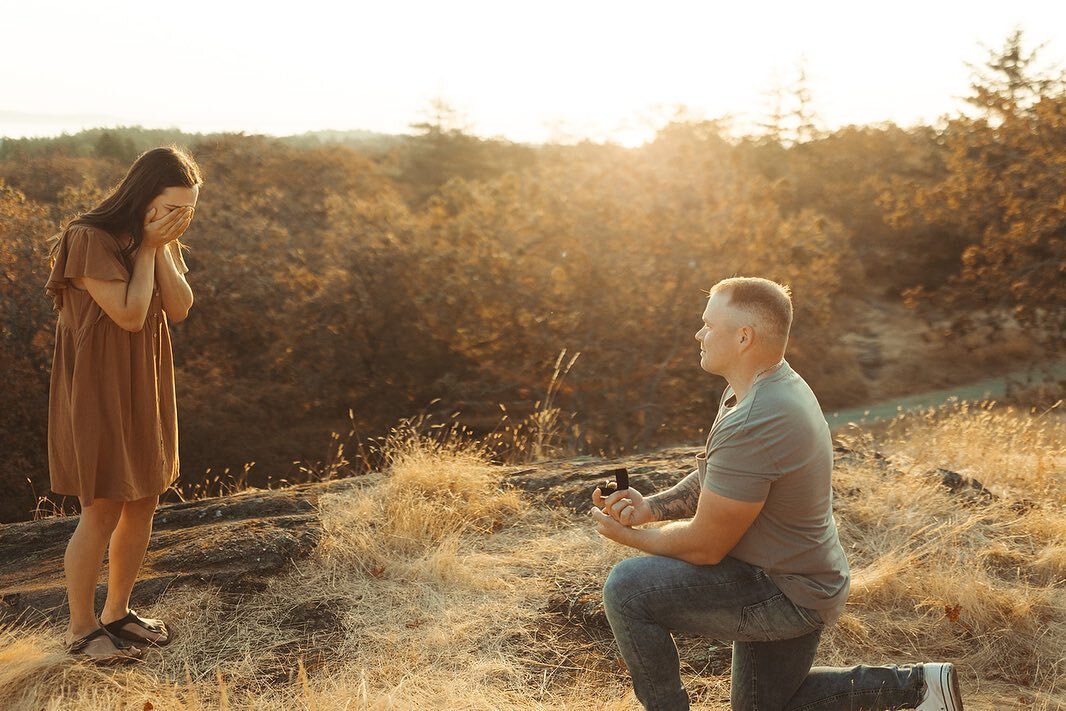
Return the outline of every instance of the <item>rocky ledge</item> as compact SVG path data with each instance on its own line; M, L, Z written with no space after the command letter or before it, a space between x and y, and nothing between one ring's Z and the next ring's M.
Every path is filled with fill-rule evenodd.
M134 605L151 605L171 586L210 584L222 593L239 596L261 590L268 579L313 551L322 533L317 503L322 494L342 492L362 485L359 477L270 490L251 490L230 496L163 505L158 510L146 560L133 595ZM79 518L61 517L0 525L0 623L32 624L67 617L63 572L63 552ZM590 492L604 469L623 465L629 469L632 485L647 493L667 488L694 468L695 447L676 447L611 460L589 457L544 462L526 467L501 467L501 485L520 488L546 504L583 512L590 504ZM942 469L928 472L946 487L980 503L993 497L978 483ZM877 461L881 467L891 467L878 453L860 453L840 448L836 454L838 461L858 458ZM103 603L104 586L97 588L97 610Z

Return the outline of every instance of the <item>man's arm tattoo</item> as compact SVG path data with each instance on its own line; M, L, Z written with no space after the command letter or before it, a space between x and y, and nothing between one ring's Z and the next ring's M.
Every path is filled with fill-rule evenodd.
M698 471L693 471L687 477L667 491L648 497L647 502L656 520L663 521L690 518L695 515L700 494L701 484Z

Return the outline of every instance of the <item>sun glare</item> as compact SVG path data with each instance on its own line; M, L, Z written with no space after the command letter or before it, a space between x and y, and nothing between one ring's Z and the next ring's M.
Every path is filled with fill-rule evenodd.
M1066 27L1066 4L1019 0L1010 4L921 3L909 0L876 11L836 1L805 6L777 1L755 6L663 0L651 11L636 4L547 0L534 4L460 0L444 5L416 0L335 6L322 0L308 0L285 11L246 12L236 3L187 0L184 11L202 20L183 39L182 75L193 78L188 91L154 91L146 103L143 88L158 86L158 64L124 60L156 53L156 36L135 29L170 22L161 9L121 0L91 5L60 0L47 3L19 3L5 14L0 60L20 70L6 73L0 104L0 135L45 135L103 125L139 125L189 130L288 133L327 129L404 133L433 96L443 97L469 116L472 132L520 141L597 140L633 147L647 141L666 120L637 125L656 106L685 106L712 118L732 116L741 124L756 125L766 118L768 92L796 90L797 66L804 63L812 105L824 127L891 121L904 125L930 121L957 109L969 83L966 63L983 61L982 45L997 45L1016 25L1025 27L1050 61L1062 61L1063 50L1048 28ZM99 51L83 52L84 37L91 37ZM283 45L265 39L285 37ZM124 61L121 77L113 68Z

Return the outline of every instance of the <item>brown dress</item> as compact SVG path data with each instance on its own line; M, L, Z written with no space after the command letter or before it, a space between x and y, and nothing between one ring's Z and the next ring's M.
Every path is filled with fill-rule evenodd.
M93 227L70 226L60 238L56 259L46 287L59 311L50 386L48 447L51 488L56 494L78 496L83 506L100 498L127 502L163 493L179 475L177 418L172 351L167 319L156 286L142 331L134 333L120 328L85 291L71 283L72 277L128 281L131 275L124 264L117 241L109 233ZM183 273L188 271L176 248L175 260Z

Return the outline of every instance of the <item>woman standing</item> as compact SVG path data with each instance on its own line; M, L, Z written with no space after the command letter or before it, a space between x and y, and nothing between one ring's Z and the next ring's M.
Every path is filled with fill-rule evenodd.
M67 547L64 561L70 616L66 640L71 653L104 663L138 660L145 646L169 644L175 631L163 621L140 618L129 607L129 599L150 538L153 516L159 497L179 474L174 374L168 323L184 320L194 300L177 240L192 221L203 177L192 158L176 148L157 148L140 155L119 185L98 206L70 222L53 248L53 268L46 287L59 311L50 389L48 441L51 488L57 494L79 497L81 517ZM109 562L107 596L99 619L94 612L94 595L106 548Z

